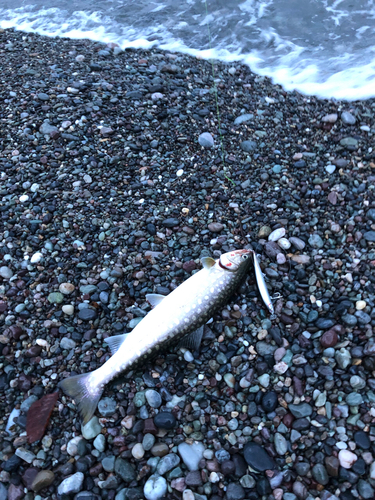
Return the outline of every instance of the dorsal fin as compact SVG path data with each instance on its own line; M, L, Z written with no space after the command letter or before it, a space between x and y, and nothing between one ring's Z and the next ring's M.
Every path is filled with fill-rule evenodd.
M187 335L182 339L178 345L178 349L183 347L193 352L199 350L199 349L202 339L204 331L204 326L201 326L201 327L191 333Z
M112 355L116 353L120 348L125 341L128 335L128 333L124 333L126 334L117 335L106 338L105 341L108 345L110 349Z
M146 296L146 300L150 303L153 308L157 306L159 304L164 300L166 296L160 294L156 294L155 293L151 294L147 294Z
M216 261L211 257L203 257L201 260L202 266L203 264L204 269L208 270L215 265Z

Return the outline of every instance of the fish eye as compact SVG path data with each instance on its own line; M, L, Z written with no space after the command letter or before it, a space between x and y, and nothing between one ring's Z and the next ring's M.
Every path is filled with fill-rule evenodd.
M241 256L243 257L242 258L246 260L248 257L248 256L249 255L245 254Z

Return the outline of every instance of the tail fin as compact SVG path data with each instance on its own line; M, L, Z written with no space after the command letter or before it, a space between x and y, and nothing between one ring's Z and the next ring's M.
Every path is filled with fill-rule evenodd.
M88 373L75 376L69 377L59 383L59 387L78 404L79 411L83 419L83 425L87 424L92 417L102 394L103 386L99 385L92 385L92 373ZM91 377L91 383L89 382Z

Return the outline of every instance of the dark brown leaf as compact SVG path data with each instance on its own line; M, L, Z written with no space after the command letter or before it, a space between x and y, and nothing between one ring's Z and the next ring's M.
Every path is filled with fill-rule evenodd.
M27 414L26 430L28 438L28 442L31 444L39 440L43 437L52 412L58 398L58 392L55 392L42 397L31 406Z

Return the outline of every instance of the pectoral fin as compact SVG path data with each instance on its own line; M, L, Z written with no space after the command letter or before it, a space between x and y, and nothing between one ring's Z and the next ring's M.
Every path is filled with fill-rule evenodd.
M126 334L117 335L110 337L106 338L105 341L108 345L110 349L112 355L116 353L120 348L125 341L128 335L128 333L124 333Z
M216 262L215 259L214 259L210 257L203 257L201 260L202 266L203 264L204 269L208 270L215 265Z
M157 306L159 304L164 300L166 296L159 294L147 294L146 296L146 300L150 303L153 308Z
M193 352L200 349L199 348L203 337L204 331L204 326L201 326L201 327L191 333L187 335L182 339L178 345L179 348L183 347Z

